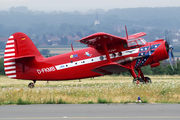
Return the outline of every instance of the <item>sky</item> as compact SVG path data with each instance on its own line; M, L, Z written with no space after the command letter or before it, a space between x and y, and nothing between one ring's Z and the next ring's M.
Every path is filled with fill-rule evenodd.
M83 11L87 11L90 9L103 9L107 11L107 10L117 8L128 8L147 7L180 7L180 0L0 0L0 10L7 10L11 7L23 6L27 6L29 10L33 10L34 11L36 10L49 12L52 11L76 11L74 10Z

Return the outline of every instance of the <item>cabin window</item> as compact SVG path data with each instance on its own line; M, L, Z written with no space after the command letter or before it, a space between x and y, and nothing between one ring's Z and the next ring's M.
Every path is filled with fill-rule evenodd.
M104 57L102 56L100 56L100 60L104 60Z
M121 56L122 56L122 52L119 52L118 55Z
M142 38L138 38L134 39L128 40L128 47L133 48L135 48L143 45L147 42Z
M129 42L128 45L129 46L133 46L137 45L136 41L131 41L133 42Z
M116 54L114 53L112 53L112 57L116 57Z
M137 41L138 45L144 45L144 43L142 41L138 40Z

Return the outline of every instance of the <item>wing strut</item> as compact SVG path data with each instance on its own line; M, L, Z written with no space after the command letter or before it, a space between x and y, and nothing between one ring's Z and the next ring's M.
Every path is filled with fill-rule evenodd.
M109 55L107 47L105 41L103 44L103 48L105 52L106 56L107 59L110 64L112 62Z

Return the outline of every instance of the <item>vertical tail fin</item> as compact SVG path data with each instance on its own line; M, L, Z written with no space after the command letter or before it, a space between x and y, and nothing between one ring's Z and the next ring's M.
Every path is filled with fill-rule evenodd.
M38 50L34 44L31 40L26 34L19 32L17 32L10 36L7 42L4 54L4 67L6 75L11 78L17 78L16 71L16 60L19 59L30 58L34 57L38 59L39 58L43 58L43 57Z

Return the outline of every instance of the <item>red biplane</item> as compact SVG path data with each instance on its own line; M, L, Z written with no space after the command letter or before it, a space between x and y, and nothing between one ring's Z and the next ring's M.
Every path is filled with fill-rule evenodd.
M151 83L151 79L148 77L144 77L141 67L148 65L155 67L160 65L159 61L167 59L173 57L172 50L173 50L166 40L162 39L157 40L153 42L147 42L141 37L147 34L142 32L128 36L122 38L117 36L105 33L99 32L83 38L77 41L84 44L87 44L88 48L68 53L47 58L44 58L40 53L29 37L25 33L18 32L11 35L8 40L6 46L4 56L4 67L6 75L11 78L15 79L32 80L33 82L29 83L28 87L34 87L34 85L37 80L44 81L50 81L69 80L87 78L105 75L117 74L125 71L129 71L134 78L133 82L137 84L141 82L146 83ZM135 72L137 69L138 75ZM126 32L127 35L127 29Z

